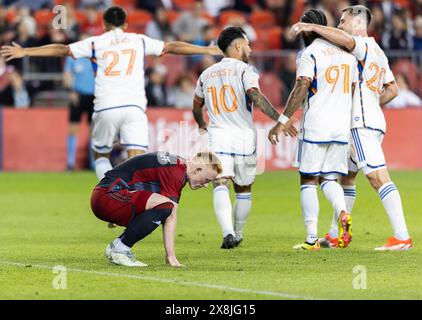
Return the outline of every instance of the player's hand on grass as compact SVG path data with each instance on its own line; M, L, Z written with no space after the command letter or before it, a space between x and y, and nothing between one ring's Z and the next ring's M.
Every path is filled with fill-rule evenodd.
M24 57L25 55L24 48L23 48L18 44L14 42L12 42L12 46L6 45L2 46L0 52L1 56L3 56L7 62L13 59L20 58Z
M177 259L175 256L168 257L167 255L166 260L166 264L167 264L173 267L185 267L185 265L181 264Z
M291 27L290 35L294 37L297 37L300 33L305 32L312 32L313 30L313 25L311 24L306 23L298 22Z

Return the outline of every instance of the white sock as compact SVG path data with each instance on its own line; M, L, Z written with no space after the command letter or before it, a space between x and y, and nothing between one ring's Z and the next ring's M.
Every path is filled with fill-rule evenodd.
M316 185L301 185L301 203L302 213L303 219L307 234L306 238L306 242L311 243L311 244L316 242L318 238L317 228L318 222L319 204Z
M393 182L388 182L378 189L378 193L385 209L389 217L391 225L393 229L395 237L400 240L408 240L409 236L405 221L400 195Z
M105 175L106 172L112 169L112 167L111 163L109 159L105 157L101 157L95 160L95 170L97 177L99 181L103 179Z
M236 194L236 200L234 210L234 228L236 239L237 240L243 239L243 227L249 215L251 208L251 192L247 193L240 193Z
M118 238L113 241L114 246L115 246L113 251L118 252L123 252L131 250L131 248L127 246L122 242L120 238Z
M327 199L331 204L333 206L337 221L339 216L342 211L346 211L346 206L343 189L341 187L336 181L324 181L321 185L321 189Z
M214 209L217 219L222 229L223 237L227 236L229 234L235 235L232 221L232 207L230 199L229 191L228 187L224 186L219 186L214 189L214 198L213 196Z
M356 186L346 186L342 185L346 207L346 211L350 214L351 214L354 204L356 196ZM337 238L338 236L338 219L335 214L335 210L333 213L333 218L329 233L330 237L333 238Z

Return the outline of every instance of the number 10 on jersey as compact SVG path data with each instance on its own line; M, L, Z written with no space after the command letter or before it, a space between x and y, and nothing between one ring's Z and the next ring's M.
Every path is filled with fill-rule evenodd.
M237 98L234 90L232 86L228 85L223 85L220 90L219 95L219 100L218 97L217 92L217 88L214 86L207 87L207 92L211 94L213 110L214 115L219 115L221 111L219 110L222 109L222 112L233 112L237 110L238 106ZM232 99L232 102L230 106L227 104L226 97L226 93L229 93ZM221 108L218 106L221 105Z

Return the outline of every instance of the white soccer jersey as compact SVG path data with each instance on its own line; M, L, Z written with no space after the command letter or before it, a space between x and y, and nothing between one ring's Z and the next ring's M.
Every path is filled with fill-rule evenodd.
M298 55L297 66L297 77L309 77L312 81L308 95L304 102L304 109L300 134L300 139L308 143L340 143L345 144L349 143L352 101L352 84L355 79L357 70L355 57L327 41L322 39L318 38Z
M160 56L165 45L162 41L152 39L144 35L132 33L126 33L118 28L98 36L91 37L69 45L70 52L75 59L80 58L90 58L96 75L95 82L95 98L94 103L96 111L125 106L137 106L145 110L147 102L144 85L144 59L146 55Z
M374 38L368 37L354 36L356 45L352 53L358 60L359 79L353 101L353 109L352 128L363 128L374 129L385 133L386 125L384 115L380 106L380 96L382 92L384 84L394 81L394 76L389 66L388 60L384 53L376 42Z
M209 119L210 144L213 151L219 153L229 153L239 155L250 155L255 152L256 136L253 121L252 104L248 99L246 93L251 87L259 88L259 75L255 69L250 65L234 58L223 58L220 62L215 64L203 72L198 79L195 94L199 97L203 98L206 106Z

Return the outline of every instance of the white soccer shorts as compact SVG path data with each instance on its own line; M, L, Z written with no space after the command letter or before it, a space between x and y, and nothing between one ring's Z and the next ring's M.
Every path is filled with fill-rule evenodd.
M254 183L256 173L257 163L257 159L256 155L235 155L227 153L216 153L221 162L223 170L219 177L224 177L231 178L233 182L237 185L242 186L248 186Z
M359 168L366 175L372 172L386 167L386 163L384 153L382 149L382 143L384 136L382 132L375 130L364 128L355 128L351 130L352 142L352 149L349 166L350 166L349 170L356 172Z
M319 176L329 179L336 179L342 175L346 175L348 171L347 162L347 156L348 144L330 143L309 143L299 139L296 154L296 158L293 166L299 168L299 172L304 175Z
M94 112L92 120L93 127L92 136L92 143L94 151L101 153L108 153L112 151L113 145L116 139L120 139L121 145L127 149L147 150L149 142L148 127L148 120L144 110L137 106L126 106L120 107L112 108L96 112Z

